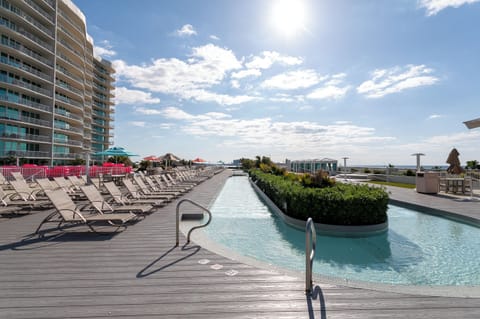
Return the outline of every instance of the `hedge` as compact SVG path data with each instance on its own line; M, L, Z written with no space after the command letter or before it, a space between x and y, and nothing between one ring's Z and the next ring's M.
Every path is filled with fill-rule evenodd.
M285 214L293 218L304 220L311 216L315 222L319 223L335 225L373 225L383 223L387 221L388 195L384 189L366 185L348 184L336 183L333 187L319 188L307 188L302 186L298 183L287 179L282 176L278 176L262 172L259 170L250 170L249 173L252 180Z

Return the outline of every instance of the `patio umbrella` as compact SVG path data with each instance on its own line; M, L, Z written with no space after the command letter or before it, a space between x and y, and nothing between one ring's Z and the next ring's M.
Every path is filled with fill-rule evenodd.
M160 161L165 161L166 165L167 167L168 165L168 164L173 162L177 162L181 160L180 158L171 153L166 153L166 154L160 157L159 158Z
M459 174L463 172L464 171L461 165L459 158L460 153L458 152L456 148L453 148L448 157L446 161L446 163L450 164L449 168L448 166L447 172L451 174Z
M204 163L207 161L201 158L197 157L197 158L191 161L194 163Z
M134 156L140 156L137 154L135 154L126 150L122 147L117 147L115 146L101 152L94 153L94 155L105 156L111 156L116 157L121 156L125 156L129 157Z
M146 161L156 162L160 162L160 160L157 156L151 155L152 156L148 156L144 158L142 159Z

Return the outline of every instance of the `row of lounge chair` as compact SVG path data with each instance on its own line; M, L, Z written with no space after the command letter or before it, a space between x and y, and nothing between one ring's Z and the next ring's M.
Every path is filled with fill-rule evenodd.
M42 236L45 231L42 227L48 223L56 223L58 229L62 228L67 225L83 224L89 227L92 231L97 232L95 225L102 225L115 226L116 230L142 218L191 190L194 186L213 176L215 170L209 170L200 174L196 171L175 171L175 177L168 173L148 176L142 173L137 173L123 179L121 187L113 182L105 182L100 179L87 180L86 176L79 177L75 176L61 177L56 177L52 180L45 178L37 179L33 182L28 183L20 173L12 173L14 180L9 181L0 188L1 203L0 214L15 214L26 211L30 213L33 209L54 207L52 213L45 217L37 228L35 233Z

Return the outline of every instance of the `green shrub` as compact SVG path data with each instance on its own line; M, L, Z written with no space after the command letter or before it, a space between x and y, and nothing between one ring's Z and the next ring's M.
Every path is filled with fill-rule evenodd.
M416 176L415 172L410 169L409 169L403 174L406 176Z
M385 222L387 217L388 194L381 188L364 185L338 183L328 187L319 188L303 187L308 179L304 176L296 180L291 176L277 176L256 170L250 170L250 176L256 184L286 215L297 219L306 220L311 216L315 222L334 225L371 225Z

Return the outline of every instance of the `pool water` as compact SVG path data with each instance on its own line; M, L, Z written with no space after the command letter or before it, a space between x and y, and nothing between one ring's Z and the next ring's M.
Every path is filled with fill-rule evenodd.
M423 285L480 285L480 228L394 206L388 206L389 230L381 235L357 238L337 237L317 235L317 247L313 270L317 274L350 280L392 284ZM213 218L211 223L205 230L207 236L221 245L242 255L252 257L258 260L290 269L304 271L305 267L305 233L286 224L260 199L250 184L246 176L230 177L211 208Z

